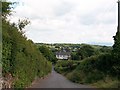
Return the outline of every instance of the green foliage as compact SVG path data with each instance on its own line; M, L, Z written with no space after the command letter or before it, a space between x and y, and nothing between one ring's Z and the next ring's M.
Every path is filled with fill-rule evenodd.
M107 76L105 77L104 78L104 79L92 84L93 85L98 87L99 88L107 88L105 89L109 88L109 90L113 90L113 87L115 89L116 87L116 89L120 87L120 81L116 78L118 77L111 77Z
M91 72L85 73L85 72L81 70L76 70L76 69L72 72L67 74L67 78L72 81L78 83L93 83L98 81L99 80L103 79L103 73L100 72L96 70Z
M71 60L58 60L55 66L55 70L60 73L63 73L70 72L75 69L80 62Z
M16 24L13 24L8 21L7 21L6 17L2 19L2 36L3 40L2 51L2 63L3 69L2 67L3 76L7 73L11 73L14 78L18 78L14 81L13 86L13 87L18 88L23 88L29 86L35 78L36 77L42 77L46 75L51 72L52 65L51 64L39 51L39 50L35 44L30 40L28 40L18 28ZM9 10L9 4L5 3L3 3L3 7L1 8L8 8L8 10ZM7 16L8 13L12 11L6 11L5 10ZM4 7L5 6L7 7Z
M120 30L118 30L116 34L116 36L114 36L114 42L113 49L112 53L114 61L114 66L113 64L114 69L113 70L117 71L116 75L117 73L119 76L120 72ZM119 78L120 80L120 77Z
M2 14L3 18L7 18L7 16L11 15L11 11L12 13L11 9L13 8L12 5L16 3L14 2L2 2Z
M26 19L22 20L19 19L18 22L18 28L21 30L25 28L25 26L29 24L31 22Z
M117 77L119 76L115 73L118 71L113 71L114 68L113 67L114 63L113 65L114 62L112 58L112 55L110 54L100 54L102 55L98 55L90 57L85 59L79 64L77 68L67 75L68 79L69 79L75 82L82 83L94 83L99 81L100 80L104 80L105 77L109 75L109 76L113 77Z
M96 84L98 83L102 85L96 85L98 86L104 88L102 87L107 88L105 87L110 88L118 88L120 84L119 85L120 76L119 78L120 70L120 34L119 29L116 34L116 36L114 36L115 44L113 46L113 51L111 47L107 47L105 46L95 49L95 53L94 50L90 47L89 46L82 48L82 46L78 52L78 56L79 54L83 60L77 68L71 72L67 74L68 79L69 79L74 82L83 83L93 83L91 84L96 83ZM95 54L97 56L92 56ZM111 52L112 50L112 54Z
M6 26L10 24L5 22L7 21L3 20L2 24L3 22L2 26L3 30L4 30L2 36L3 39L2 44L3 48L2 46L2 61L3 65L2 63L3 67L3 71L6 73L9 72L11 68L10 67L11 51L11 46L12 44L10 43L11 39L10 41L10 36L7 32L7 29L10 27ZM6 23L6 24L5 25L5 23ZM3 72L3 74L4 74L4 73Z
M84 45L78 50L77 55L79 55L81 60L91 56L94 55L94 51L95 52L93 47L89 45Z
M56 63L57 60L54 54L50 49L45 46L39 46L39 49L41 53L42 53L45 58L46 56L46 59L54 63Z
M83 76L84 78L84 73L80 72L80 73L77 71L75 70L73 71L69 73L68 73L66 77L70 80L76 83L83 83L82 80Z
M74 60L80 60L81 58L78 54L77 52L72 52L71 55L71 59Z
M6 16L8 14L9 15L11 11L11 7L9 6L13 3L7 2L2 2L2 16Z
M114 57L115 59L119 59L120 57L120 30L118 30L116 34L116 36L114 36L114 42L113 49L113 53L115 56Z
M97 55L86 58L84 60L77 62L76 67L75 67L72 69L68 68L70 69L67 69L68 61L58 61L56 65L55 66L55 70L58 72L63 74L70 80L77 83L84 83L91 84L96 83L102 80L105 82L106 82L106 77L108 76L114 80L114 77L118 77L118 74L115 73L118 72L114 70L114 61L111 54L109 53L105 53L103 54ZM75 61L71 61L74 63L71 65L75 64ZM110 82L111 84L109 85L112 85L112 81ZM112 87L112 86L108 86L108 87ZM113 86L114 87L114 84Z
M111 53L112 49L111 47L103 46L104 47L100 48L100 52L103 53Z
M3 75L8 72L11 72L14 77L18 77L18 79L15 83L14 86L17 87L24 87L31 84L30 83L34 80L34 78L37 76L41 77L48 74L51 70L51 63L46 60L39 51L37 47L29 40L25 40L27 39L19 32L17 28L12 26L7 22L6 21L4 22L3 20L3 50L2 54L3 58L2 57L3 67Z
M79 49L77 49L77 50L72 52L71 55L71 59L74 60L82 60L86 58L94 55L98 55L104 53L111 53L112 49L112 47L104 46L90 45L85 44L81 44Z

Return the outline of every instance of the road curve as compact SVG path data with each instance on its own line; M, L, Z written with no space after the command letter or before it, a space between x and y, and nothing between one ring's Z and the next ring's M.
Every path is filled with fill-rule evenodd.
M49 75L47 75L49 76L43 79L40 79L36 81L32 84L30 88L91 88L91 86L83 85L74 83L66 79L65 77L58 73L53 70L55 69L52 69L52 73Z

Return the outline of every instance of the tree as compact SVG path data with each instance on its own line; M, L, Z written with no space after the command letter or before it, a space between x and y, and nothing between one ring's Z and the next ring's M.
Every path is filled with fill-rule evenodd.
M83 46L77 51L77 55L81 56L80 57L79 59L83 59L91 56L94 55L94 51L95 52L93 47L89 45L85 45Z
M71 59L74 60L79 60L80 59L78 54L76 53L78 52L72 52L71 55Z
M119 29L114 37L113 35L114 41L114 42L112 54L114 60L113 63L113 69L117 72L115 73L119 75L120 73L120 31Z
M15 2L2 2L2 19L4 20L5 18L5 21L7 17L11 15L12 11L11 9L14 8L13 5L14 4L18 4ZM30 21L27 19L21 19L23 20L19 19L18 22L18 24L17 25L14 23L11 24L14 26L18 26L18 28L21 32L23 35L24 33L22 29L24 29L26 25L30 24Z
M19 18L18 23L18 27L20 30L21 32L23 28L24 29L26 25L27 25L31 22L27 20L29 19L25 19L21 20Z
M14 8L13 5L14 4L16 4L16 2L2 2L2 17L6 19L8 15L9 16L10 16L12 11L11 9Z
M114 41L113 50L114 58L116 59L120 59L120 32L119 29L114 37L113 35Z
M112 47L102 46L104 47L100 48L99 52L100 50L100 53L111 53L112 49Z
M46 59L54 63L55 63L57 59L56 58L52 51L48 48L45 46L40 46L39 49L41 53L42 53L45 58L46 56Z

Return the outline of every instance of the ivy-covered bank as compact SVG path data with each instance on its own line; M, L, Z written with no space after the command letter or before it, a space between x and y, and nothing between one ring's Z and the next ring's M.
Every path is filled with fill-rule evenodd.
M6 2L2 2L2 39L3 37L2 44L2 73L4 78L6 78L10 79L10 74L12 79L11 78L12 86L12 87L17 88L23 88L28 86L31 85L32 81L37 77L42 77L46 75L51 72L51 66L52 68L51 62L48 61L41 53L37 47L32 40L27 39L27 38L22 30L28 23L28 21L26 20L19 21L19 23L18 24L14 23L9 23L11 22L7 20L7 18L11 13L11 5L14 3Z

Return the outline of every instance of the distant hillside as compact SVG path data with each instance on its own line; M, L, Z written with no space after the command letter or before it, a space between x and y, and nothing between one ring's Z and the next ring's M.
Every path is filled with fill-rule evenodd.
M83 44L74 44L60 43L51 44L43 43L36 43L37 46L42 46L43 45L50 48L50 49L54 49L67 48L71 50L72 52L74 49L78 49L85 45L89 45L98 50L102 49L103 48L112 50L112 46L105 46L97 45Z

